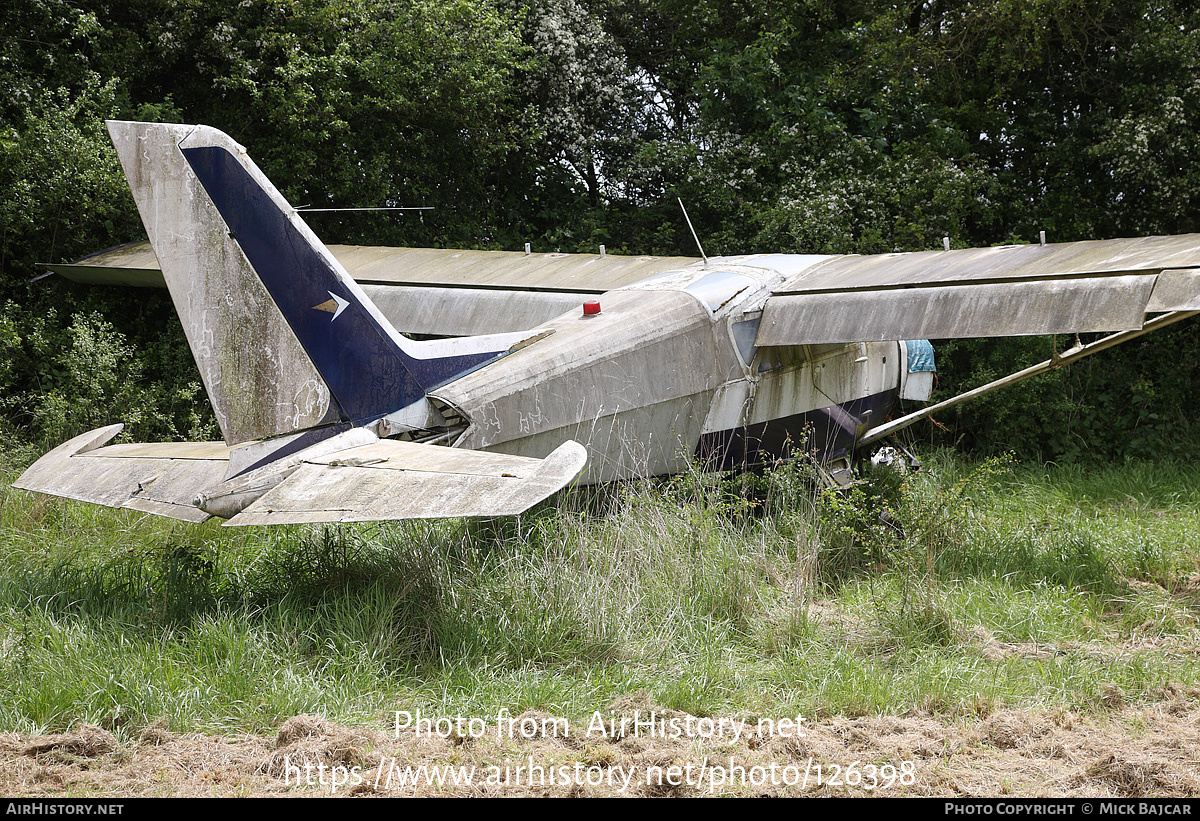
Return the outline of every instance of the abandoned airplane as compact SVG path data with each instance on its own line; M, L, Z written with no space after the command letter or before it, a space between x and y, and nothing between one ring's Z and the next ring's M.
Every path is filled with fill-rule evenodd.
M229 525L358 521L518 514L576 480L589 483L678 472L697 459L718 469L752 464L783 455L802 434L834 478L844 477L854 453L931 410L885 422L898 398L929 399L934 359L926 339L1084 332L1112 335L933 408L1062 365L1200 311L1200 235L864 256L760 255L706 259L324 246L233 139L210 127L110 121L109 130L147 230L150 244L124 247L52 269L77 281L167 285L224 436L224 443L108 444L122 428L116 424L78 436L46 454L19 477L16 487L197 522L216 516ZM417 342L403 334L443 337Z

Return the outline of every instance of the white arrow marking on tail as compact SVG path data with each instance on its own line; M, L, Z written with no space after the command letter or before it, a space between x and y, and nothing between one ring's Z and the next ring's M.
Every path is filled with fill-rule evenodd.
M312 307L313 309L325 311L332 313L331 322L335 320L340 314L349 304L349 302L330 291L326 292L330 294L331 299Z

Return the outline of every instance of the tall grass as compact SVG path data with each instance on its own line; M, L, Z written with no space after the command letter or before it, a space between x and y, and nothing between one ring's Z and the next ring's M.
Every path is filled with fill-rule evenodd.
M1063 705L1092 710L1104 684L1119 684L1129 701L1156 698L1165 684L1200 682L1195 655L1171 650L1196 644L1200 471L1176 464L1130 464L1106 470L1027 468L994 461L975 466L941 454L916 475L884 474L846 494L817 490L799 462L737 480L694 471L666 482L639 482L568 494L517 519L243 530L182 524L10 490L0 494L0 728L29 732L61 729L83 719L126 733L160 720L173 729L266 732L297 712L319 713L344 722L382 721L397 708L466 715L533 708L582 716L640 690L654 703L694 713L809 714L977 710L998 705Z

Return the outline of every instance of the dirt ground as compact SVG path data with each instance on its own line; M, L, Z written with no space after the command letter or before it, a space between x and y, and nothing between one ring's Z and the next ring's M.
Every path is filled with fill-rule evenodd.
M99 726L79 725L68 734L36 737L0 734L0 792L11 797L258 796L571 796L822 795L1088 797L1186 796L1200 794L1200 691L1170 688L1151 706L1126 707L1119 691L1104 693L1104 713L998 711L984 715L803 719L796 725L761 723L753 716L700 719L653 706L641 694L625 697L580 724L541 713L495 716L488 722L413 726L408 714L374 728L338 726L314 716L296 716L283 723L274 739L176 734L152 726L124 745Z

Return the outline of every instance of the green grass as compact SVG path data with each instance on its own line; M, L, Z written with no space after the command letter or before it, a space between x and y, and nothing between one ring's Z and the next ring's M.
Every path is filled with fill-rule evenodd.
M626 484L560 499L516 520L242 530L189 525L11 490L7 471L0 500L0 730L54 732L86 720L129 735L156 721L174 730L268 733L293 714L313 712L344 723L386 722L394 710L485 716L534 708L575 719L641 692L654 704L699 715L734 713L765 716L984 711L1001 706L1101 709L1101 688L1116 684L1129 704L1157 700L1168 684L1200 685L1200 584L1200 470L1170 462L1132 463L1104 469L977 465L936 453L917 476L883 478L849 497L818 494L795 466L737 484L695 473L668 483Z

